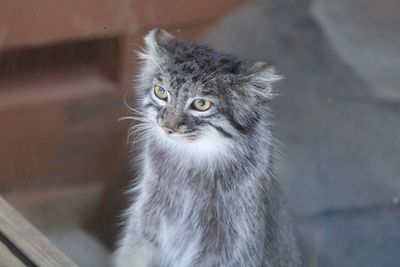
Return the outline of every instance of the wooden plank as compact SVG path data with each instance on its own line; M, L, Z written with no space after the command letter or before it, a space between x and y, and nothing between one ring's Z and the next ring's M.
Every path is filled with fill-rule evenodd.
M62 1L40 0L1 0L0 5L0 49L33 46L83 39L101 38L113 36L132 35L150 27L160 26L164 27L191 23L191 24L213 19L248 1L249 0L199 0L195 1L179 0L172 1L168 0L116 0L112 1L106 0L76 0Z
M6 237L11 242L38 267L78 267L72 261L59 250L46 238L36 229L21 215L13 208L0 196L0 233Z
M32 223L39 231L46 232L49 230L49 226L54 227L69 225L80 225L94 214L94 209L96 206L101 192L104 186L101 181L88 183L54 185L50 186L42 186L37 188L31 187L7 192L2 195L7 202L12 204L15 209Z
M165 27L169 28L179 26L179 27L186 25L186 26L205 22L205 21L214 19L229 12L235 8L249 1L250 0L197 0L195 1L179 0L172 1L168 0L154 0L150 1L146 0L136 0L137 2L136 8L140 11L136 13L138 18L137 20L141 29L152 27Z
M120 170L125 155L126 125L118 122L118 118L125 114L122 98L122 93L115 82L104 77L101 71L94 67L86 66L79 66L66 69L55 68L55 70L41 73L25 73L19 78L14 77L0 78L0 127L8 131L0 131L0 193L19 188L31 187L35 183L44 183L77 182L102 179L115 176Z
M35 105L39 106L60 101L71 99L92 97L99 94L103 94L107 92L113 92L116 88L115 84L102 74L100 69L95 66L71 66L73 67L63 68L59 67L53 70L48 70L42 73L22 73L20 77L1 77L0 84L1 91L0 106L0 112L25 106Z
M25 265L17 258L15 256L1 241L0 244L0 266L11 267L26 267L26 265Z
M136 26L136 15L132 12L135 0L73 0L65 1L37 0L33 1L29 0L2 0L0 3L0 48L12 48L24 46L37 46L70 40L88 39L92 38L114 36L131 32L135 32Z

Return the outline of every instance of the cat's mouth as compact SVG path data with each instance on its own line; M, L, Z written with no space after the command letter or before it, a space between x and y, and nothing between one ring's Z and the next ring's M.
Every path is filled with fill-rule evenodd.
M177 133L177 137L178 136L182 138L188 139L188 140L192 141L196 140L199 136L197 133L193 132L188 132L190 133Z
M174 131L170 129L163 127L158 127L162 130L163 134L172 139L177 140L184 140L193 141L199 138L199 133L194 131L185 131L187 132Z
M175 133L167 134L168 138L169 137L176 140L180 140L195 141L199 136L198 134L194 132L185 133L173 132Z

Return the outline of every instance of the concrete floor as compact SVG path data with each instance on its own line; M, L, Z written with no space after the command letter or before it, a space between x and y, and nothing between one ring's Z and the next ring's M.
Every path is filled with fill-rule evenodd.
M297 223L303 249L311 266L334 267L399 266L400 256L400 171L400 71L399 48L400 10L396 1L379 1L379 8L373 9L377 1L369 0L334 1L318 0L314 2L306 0L268 0L250 4L226 17L203 38L220 48L257 60L272 60L278 64L278 71L287 78L274 88L280 96L275 101L276 131L284 145L280 169L280 179Z

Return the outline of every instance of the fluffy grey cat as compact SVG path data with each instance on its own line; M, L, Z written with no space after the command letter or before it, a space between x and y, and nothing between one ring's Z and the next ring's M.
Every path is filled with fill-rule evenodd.
M139 111L141 124L139 125L141 178L133 190L136 194L136 199L127 211L126 226L118 249L115 254L115 267L283 267L302 266L300 254L295 242L290 221L282 204L281 195L273 173L274 143L270 129L269 102L271 98L271 84L280 79L269 64L242 60L232 55L216 51L206 46L181 40L160 29L154 29L145 38L145 48L139 55L143 61L138 86L140 98Z

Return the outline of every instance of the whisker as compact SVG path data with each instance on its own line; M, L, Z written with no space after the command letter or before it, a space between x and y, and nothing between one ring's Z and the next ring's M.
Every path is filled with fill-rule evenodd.
M212 72L208 75L202 79L201 79L200 83L204 83L203 82L207 83L208 81L205 80L210 77L216 73L220 70L226 66L220 66L220 67L216 69L216 70Z
M136 120L141 122L145 122L147 121L143 118L134 116L124 116L126 117L122 117L118 119L118 121L131 120Z
M218 78L225 76L225 74L223 74L212 78L202 84L204 85Z
M200 83L202 83L206 80L208 80L206 79L212 76L212 75L216 73L219 69L216 69L216 70L206 76L202 79L201 78Z
M149 126L136 128L137 125L135 125L129 129L127 138L127 142L129 146L128 152L132 152L134 148L134 145L144 137L144 133L150 128L148 127ZM133 141L132 139L133 136Z
M127 103L126 99L128 95L130 92L131 91L127 91L124 93L123 102L124 104L126 108L127 108L131 111L138 113L140 113L140 111L134 108Z

